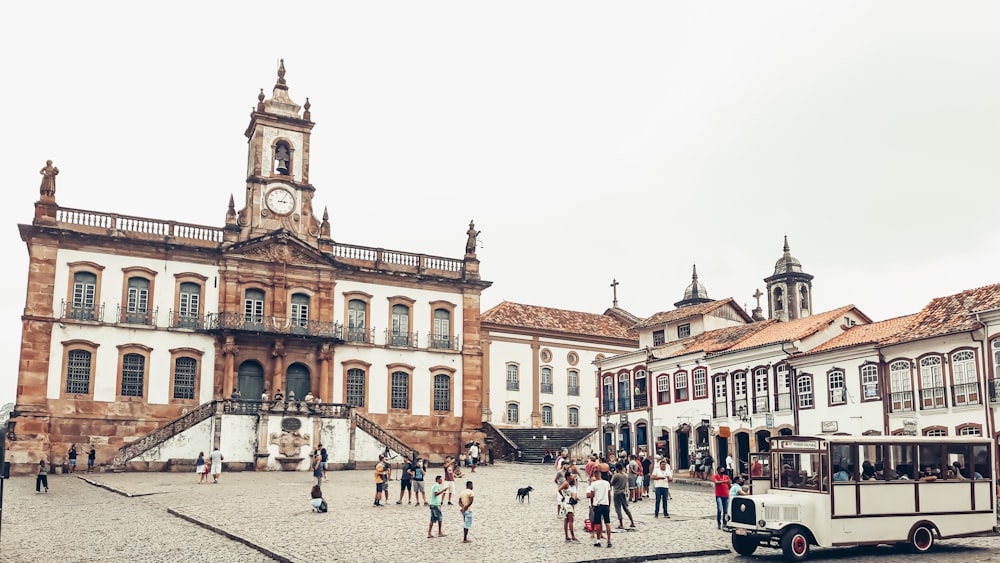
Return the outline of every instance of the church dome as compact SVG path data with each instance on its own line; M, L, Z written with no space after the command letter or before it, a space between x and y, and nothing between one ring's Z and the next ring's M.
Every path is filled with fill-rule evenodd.
M698 280L696 266L693 266L692 281L685 289L683 299L675 304L675 307L680 307L694 305L714 301L708 296L707 289Z
M792 256L791 256L786 234L783 249L784 255L775 262L774 275L778 275L788 273L799 273L803 272L801 262Z

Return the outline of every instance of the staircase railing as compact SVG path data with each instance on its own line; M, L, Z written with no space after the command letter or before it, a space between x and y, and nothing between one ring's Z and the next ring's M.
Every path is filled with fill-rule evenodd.
M492 446L494 450L494 454L501 459L504 459L512 461L517 459L517 453L521 447L500 430L488 422L483 422L483 431L495 441Z
M411 459L415 459L417 455L417 451L394 436L390 434L380 426L370 419L366 417L356 410L353 410L353 418L356 426L364 431L393 451L410 456Z
M205 403L183 415L174 419L142 437L120 448L113 461L113 466L116 470L124 468L125 464L130 460L161 444L171 437L217 414L219 400Z

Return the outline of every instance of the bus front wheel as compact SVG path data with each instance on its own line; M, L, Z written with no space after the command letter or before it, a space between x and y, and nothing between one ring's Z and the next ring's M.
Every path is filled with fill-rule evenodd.
M810 546L810 542L808 534L803 528L796 526L792 526L785 531L781 538L781 545L783 554L788 561L803 561L808 557Z
M750 556L755 552L759 544L755 538L748 536L741 536L734 533L732 536L732 545L734 550L739 554L745 556Z
M910 546L911 550L916 553L924 553L930 550L934 544L934 534L933 530L929 525L921 524L912 530Z

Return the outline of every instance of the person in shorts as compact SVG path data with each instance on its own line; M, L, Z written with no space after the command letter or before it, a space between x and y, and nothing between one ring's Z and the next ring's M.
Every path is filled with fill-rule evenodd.
M587 495L591 500L594 511L594 518L591 523L592 527L596 527L597 540L594 544L595 547L600 547L600 543L602 527L606 530L607 536L607 547L611 548L611 525L610 515L611 487L609 482L602 479L591 480Z
M424 505L428 505L424 484L425 465L422 459L418 458L414 466L414 474L412 480L412 486L414 494L416 498L416 505L421 505L421 497L422 495Z
M430 514L431 514L427 537L429 538L433 537L432 531L435 521L438 525L438 537L445 536L442 532L442 516L441 509L442 499L446 489L442 485L442 477L439 475L435 477L435 483L431 489Z
M459 497L458 502L460 507L460 511L463 515L463 543L469 543L468 534L471 528L473 519L472 514L471 507L474 501L473 486L472 481L466 481L466 488Z
M414 467L410 460L409 456L405 455L403 457L403 464L401 469L400 486L400 492L399 499L396 503L397 505L402 504L402 501L404 490L407 494L408 504L412 504L412 479L415 472Z

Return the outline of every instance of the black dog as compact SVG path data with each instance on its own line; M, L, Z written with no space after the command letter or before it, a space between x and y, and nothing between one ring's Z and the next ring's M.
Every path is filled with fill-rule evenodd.
M523 504L527 499L530 504L530 493L534 489L530 486L527 487L519 488L517 492L517 500Z

